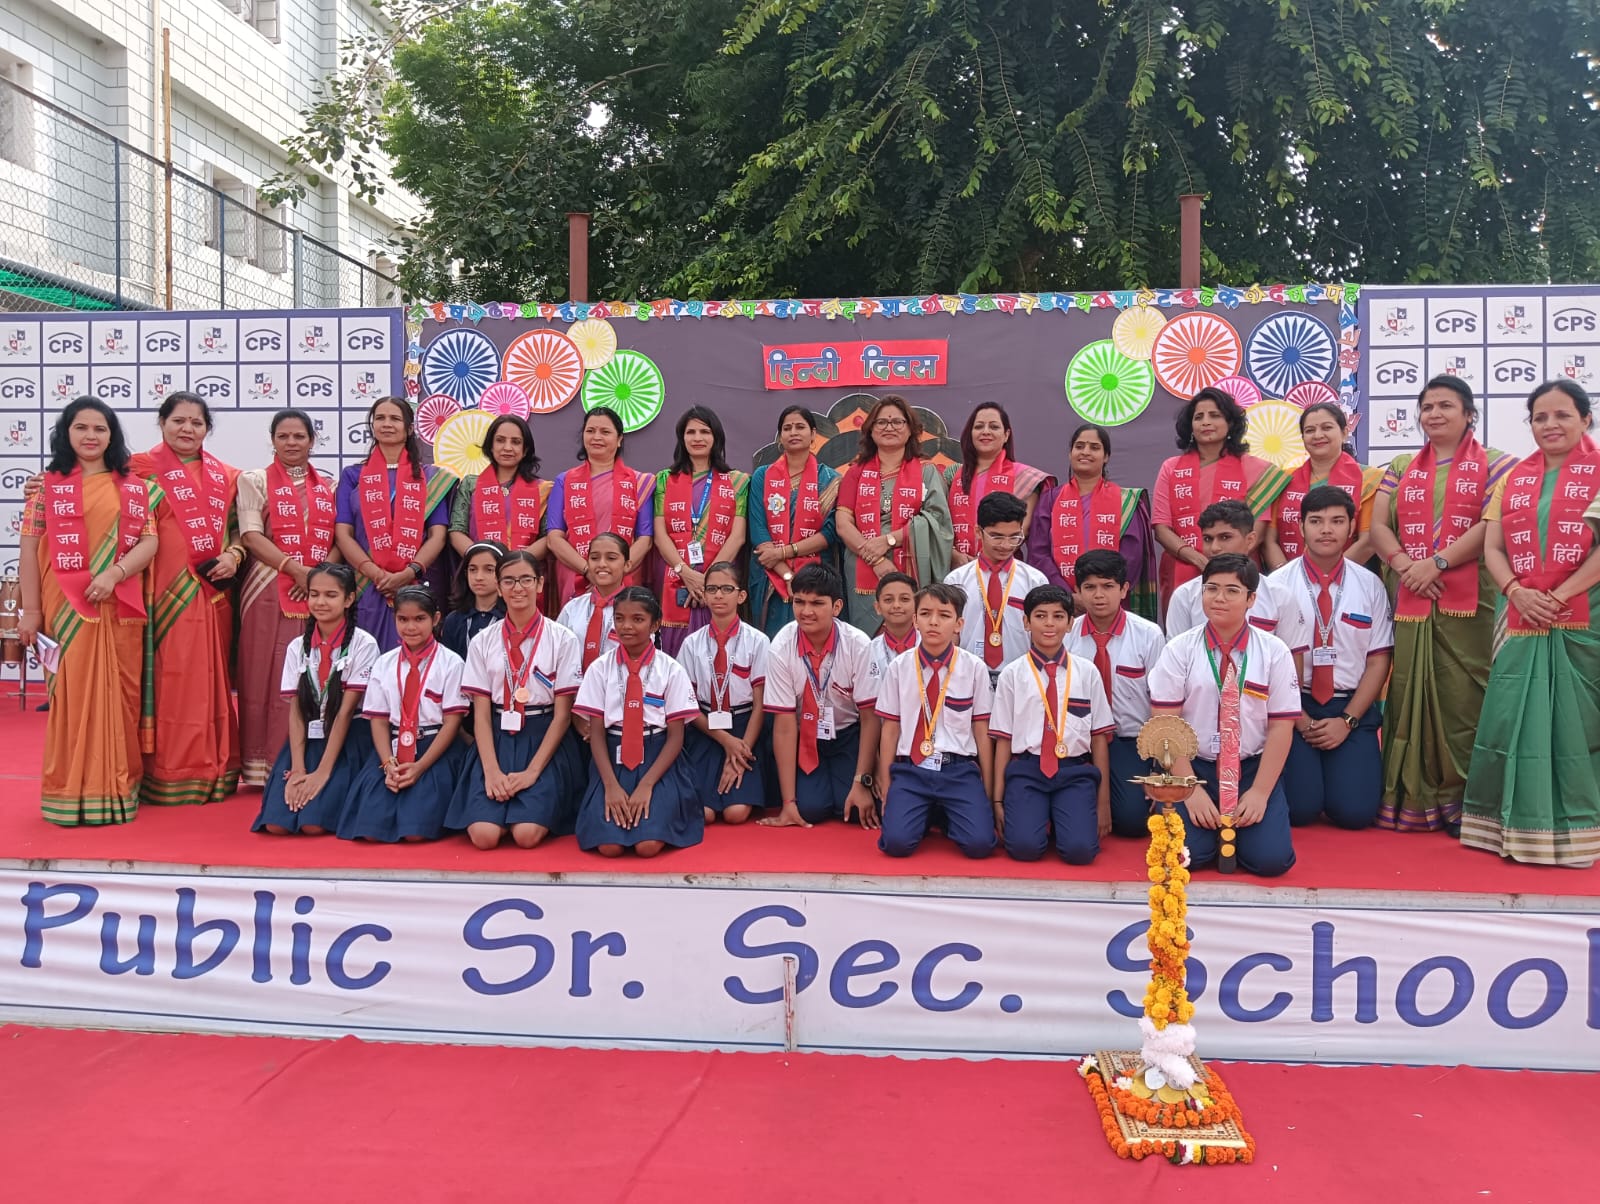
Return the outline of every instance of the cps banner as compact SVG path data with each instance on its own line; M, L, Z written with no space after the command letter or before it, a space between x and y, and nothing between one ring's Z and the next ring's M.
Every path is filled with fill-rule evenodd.
M804 1049L968 1056L1053 1056L1133 1042L1146 973L1144 905L1127 902L698 887L686 884L597 885L0 872L0 1020L499 1044L768 1049L783 1047L785 959L795 961L797 1042ZM1195 957L1188 968L1206 1057L1600 1069L1600 918L1473 909L1396 911L1265 905L1194 905Z

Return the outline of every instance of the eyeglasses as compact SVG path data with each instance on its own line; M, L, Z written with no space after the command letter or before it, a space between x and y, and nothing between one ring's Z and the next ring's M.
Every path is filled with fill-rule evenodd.
M981 534L983 538L999 546L1006 547L1016 547L1023 543L1026 537L1022 532L1012 535L1004 535L996 534L989 530L981 530Z
M519 589L529 589L534 588L540 579L535 576L519 576L517 577L502 577L499 582L502 588Z
M1243 585L1209 582L1202 585L1202 593L1208 597L1221 597L1234 600L1244 597L1250 592Z
M890 430L907 428L909 424L904 418L879 418L873 424L876 429L881 429Z
M715 595L732 594L738 592L741 587L735 584L708 584L703 587L702 592L707 595Z

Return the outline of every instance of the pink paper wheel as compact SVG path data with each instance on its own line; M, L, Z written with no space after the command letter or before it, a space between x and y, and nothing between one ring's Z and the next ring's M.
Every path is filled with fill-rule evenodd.
M510 415L526 419L530 412L530 402L527 392L519 385L505 381L499 381L487 387L480 398L479 408L494 415Z
M1284 400L1302 409L1323 402L1338 402L1340 398L1337 390L1325 382L1319 381L1306 381L1296 385L1285 394Z
M544 414L559 410L577 395L584 373L582 356L576 344L565 334L548 327L523 333L509 344L504 355L502 376L504 380L520 387L526 395L531 413Z
M1214 386L1230 394L1242 408L1248 409L1262 401L1263 395L1254 382L1241 375L1232 375L1216 381Z
M415 429L419 437L431 446L444 422L462 410L459 402L448 394L436 393L423 399L417 407L415 418Z
M1154 367L1158 383L1175 397L1186 399L1198 391L1238 372L1243 352L1241 337L1230 323L1209 312L1184 314L1168 322L1156 337L1153 354Z

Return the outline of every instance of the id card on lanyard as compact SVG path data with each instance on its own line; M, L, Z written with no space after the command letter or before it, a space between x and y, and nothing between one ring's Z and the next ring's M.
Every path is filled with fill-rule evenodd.
M820 677L812 665L811 657L802 650L801 655L803 666L817 700L818 709L817 736L818 740L832 740L836 738L835 722L833 708L828 702L828 691L835 660L837 641L836 629L830 640L830 648L823 658ZM797 651L800 647L800 642L807 637L797 631Z
M529 637L518 637L518 646L523 638L531 638L532 645L523 661L520 671L512 669L512 648L506 633L515 629L502 625L502 640L505 657L505 696L500 718L501 730L512 735L522 730L526 705L531 699L531 691L527 684L532 674L544 630L544 622L540 621Z

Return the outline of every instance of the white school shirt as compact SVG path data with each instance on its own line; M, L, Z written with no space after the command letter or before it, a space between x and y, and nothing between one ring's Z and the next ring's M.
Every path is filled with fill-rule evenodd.
M1116 729L1115 719L1100 678L1092 662L1069 652L1057 666L1055 688L1051 701L1058 726L1058 734L1065 739L1069 758L1090 753L1093 735L1112 735ZM1003 667L996 685L989 733L996 739L1010 739L1013 754L1040 754L1044 742L1045 714L1039 684L1049 687L1048 674L1039 666L1037 680L1027 655Z
M1201 626L1172 638L1149 674L1152 706L1181 706L1181 714L1196 733L1201 759L1216 760L1218 746L1219 690L1206 653L1206 626ZM1279 639L1247 625L1248 639L1244 652L1247 661L1240 702L1240 756L1259 756L1264 749L1269 720L1298 718L1301 712L1300 692L1291 652ZM1242 658L1237 650L1232 654L1236 667Z
M1168 603L1165 628L1168 640L1206 623L1201 594L1203 582L1198 576L1177 587ZM1274 634L1279 618L1277 603L1263 580L1255 593L1255 599L1247 615L1247 622L1260 630Z
M470 706L461 691L464 662L453 651L439 644L422 686L418 717L419 728L440 727L446 714L461 714ZM365 695L363 717L388 719L393 727L400 723L403 688L397 677L403 650L398 648L382 654L373 667Z
M530 694L526 709L552 708L557 695L576 695L581 681L581 639L566 628L541 616L537 629L521 642L524 659L532 652L533 662L525 682ZM473 638L469 645L461 685L464 695L486 697L497 707L505 707L510 666L503 640L504 619L492 623Z
M700 713L689 677L678 661L656 648L641 671L645 728L646 732L664 730L669 722L692 719ZM620 647L598 657L584 674L574 705L574 713L602 720L608 729L621 729L624 718L628 675L625 651Z
M333 671L339 671L344 690L365 691L372 669L380 655L376 640L364 630L357 628L352 633L347 649L334 657ZM316 671L322 653L316 648L307 655L304 637L296 637L287 648L281 673L280 690L284 697L292 698L297 695L300 677L309 670L313 691L316 687Z
M901 654L890 650L882 628L869 642L867 671L864 679L855 692L858 706L875 706L882 681L890 663ZM920 634L913 628L911 635L913 649L920 646Z
M1120 614L1107 648L1112 667L1110 706L1115 720L1117 737L1134 738L1151 715L1149 673L1167 644L1166 638L1156 624L1124 610ZM1091 621L1087 615L1080 615L1073 623L1065 644L1069 652L1086 660L1093 666L1095 642L1088 629Z
M981 660L958 646L939 675L941 688L945 688L944 702L935 721L934 744L938 753L976 757L977 749L973 721L990 719L993 695L987 665ZM896 750L898 756L909 756L919 734L926 697L918 683L917 664L922 652L915 648L894 658L881 683L875 709L882 720L901 724ZM923 687L931 676L924 665Z
M709 625L690 634L683 642L676 658L688 674L698 700L710 711L721 705L734 709L752 706L754 686L764 686L768 671L770 643L763 632L741 620L727 644L728 670L725 698L716 696L714 677L716 641Z
M594 608L594 595L592 590L573 597L560 612L556 621L577 636L581 660L582 649ZM608 651L608 641L613 640L614 607L609 605L603 608L601 619L601 653Z
M1003 662L1008 663L1025 654L1030 646L1030 639L1025 628L1023 606L1026 595L1032 589L1049 583L1044 573L1013 556L1014 573L1009 567L1000 574L1002 584L1009 582L1001 623ZM987 589L990 576L986 569L979 578L980 561L976 559L946 574L945 583L962 588L967 597L959 646L983 660L987 637L986 626Z
M1335 606L1330 636L1338 658L1334 666L1334 691L1351 693L1357 688L1371 656L1394 648L1393 620L1388 595L1380 578L1361 566L1347 560L1342 563L1341 582L1330 587ZM1316 642L1318 585L1307 574L1302 556L1273 573L1268 580L1281 616L1278 636L1294 650L1304 652L1302 685L1309 691L1314 666L1310 650Z
M872 702L862 691L868 687L869 639L858 629L835 618L834 623L834 647L830 662L825 660L819 679L827 677L826 697L819 700L819 705L832 708L836 733L856 723L863 705L870 709ZM808 680L806 659L797 649L797 641L804 639L795 621L784 627L772 642L764 701L764 710L776 714L796 714Z

